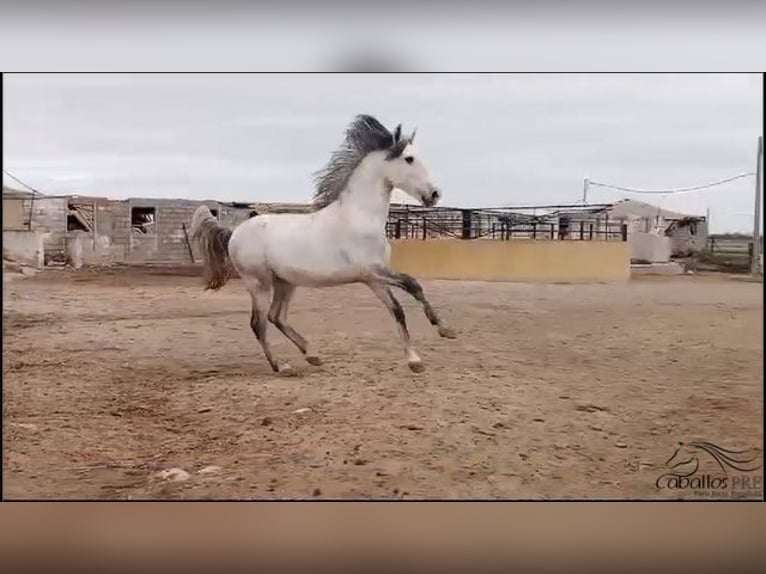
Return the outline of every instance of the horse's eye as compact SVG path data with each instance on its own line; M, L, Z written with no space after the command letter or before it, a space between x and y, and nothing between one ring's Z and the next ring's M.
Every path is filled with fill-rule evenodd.
M412 164L414 161L414 157L412 156L408 156L404 158L405 160L408 164Z

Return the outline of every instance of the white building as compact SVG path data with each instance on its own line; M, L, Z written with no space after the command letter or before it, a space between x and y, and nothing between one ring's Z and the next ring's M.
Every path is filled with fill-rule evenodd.
M620 221L628 225L628 237L636 233L644 233L669 237L671 254L681 256L704 249L707 243L708 230L706 217L679 213L646 203L629 199L625 199L612 204L606 211L610 220Z
M684 257L706 248L708 233L706 217L679 213L646 203L627 199L609 204L590 207L586 206L578 210L564 210L555 213L560 218L565 215L573 230L580 221L592 226L599 233L611 229L617 224L627 225L627 237L631 250L631 258L636 261L667 262L672 257Z

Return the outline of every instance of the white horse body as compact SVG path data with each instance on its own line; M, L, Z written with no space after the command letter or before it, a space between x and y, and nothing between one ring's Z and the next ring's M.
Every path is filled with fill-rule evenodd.
M235 229L229 243L229 253L233 264L240 274L257 274L266 267L280 278L296 286L325 287L358 281L368 270L389 264L390 246L385 235L385 225L389 207L390 193L380 182L378 190L355 193L355 187L364 183L372 163L367 159L356 171L343 197L319 211L305 214L267 214L249 219Z
M443 324L425 297L422 289L414 278L389 268L390 248L385 232L391 193L394 186L401 189L427 206L433 205L439 200L439 191L431 184L428 172L412 146L413 136L403 139L399 125L393 134L370 116L358 116L348 129L344 146L333 155L318 184L315 200L318 210L307 214L261 214L242 223L232 231L220 226L207 207L201 205L193 216L191 228L193 238L200 243L204 253L207 289L218 289L228 281L228 264L235 268L251 294L252 302L251 328L258 339L273 370L279 372L290 370L288 366L275 360L266 339L267 322L271 322L300 349L310 364L320 365L319 357L310 351L308 342L286 322L288 304L297 286L326 287L351 283L365 283L386 306L396 320L410 368L417 373L424 368L410 341L403 309L391 292L390 287L402 288L420 302L427 317L443 337L454 338L454 332ZM268 297L274 293L269 307Z

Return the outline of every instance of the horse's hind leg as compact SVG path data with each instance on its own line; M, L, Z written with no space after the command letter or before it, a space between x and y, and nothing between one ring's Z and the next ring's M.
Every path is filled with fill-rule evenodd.
M390 289L384 284L376 282L366 283L372 291L384 304L396 321L405 350L406 355L409 368L415 372L420 372L425 369L420 358L412 346L406 323L406 319L404 311L400 304L393 295Z
M271 307L268 314L268 318L288 339L292 341L301 352L309 363L317 366L321 364L321 359L314 353L312 353L308 342L291 326L286 323L287 314L290 302L295 291L295 285L287 282L276 277L273 284L274 292Z
M268 312L267 312L270 284L261 282L256 279L250 278L246 279L243 277L252 300L252 308L250 324L252 330L262 347L267 360L274 372L288 374L292 371L290 365L286 363L280 365L274 356L267 340Z
M441 337L453 339L457 336L454 330L444 324L425 296L423 289L417 280L411 276L406 274L393 271L388 269L384 269L379 272L383 281L388 284L399 288L407 292L415 299L421 303L425 314L431 324L437 328L438 332Z

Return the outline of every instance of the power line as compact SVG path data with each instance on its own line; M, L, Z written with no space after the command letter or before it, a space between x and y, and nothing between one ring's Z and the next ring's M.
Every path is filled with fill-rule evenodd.
M26 188L35 193L41 195L46 195L34 188L25 183L10 173L5 169L1 170L9 177Z
M633 193L648 194L664 194L681 193L699 190L708 188L742 178L756 175L755 172L747 172L725 179L693 187L659 190L652 190L629 188L588 180L587 184L619 190Z

